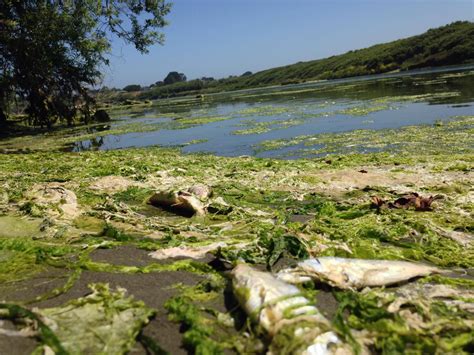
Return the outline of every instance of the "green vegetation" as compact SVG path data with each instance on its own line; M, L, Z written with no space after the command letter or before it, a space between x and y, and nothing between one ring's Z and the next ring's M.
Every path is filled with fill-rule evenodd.
M473 340L473 333L470 328L469 323L464 320L470 317L468 312L458 309L451 309L439 299L418 299L414 297L406 302L402 311L398 312L390 311L390 305L397 302L399 297L393 292L389 291L372 290L364 293L346 292L337 292L336 297L340 303L339 313L338 317L347 329L353 329L377 332L381 336L373 343L376 351L384 353L412 353L417 354L434 353L440 351L468 353ZM344 317L342 312L346 312L350 316ZM415 289L420 287L416 284L411 287ZM436 323L435 327L429 326Z
M345 54L319 60L301 63L280 68L271 69L255 74L247 84L262 82L269 84L280 84L284 80L313 80L330 79L387 72L395 70L403 70L435 66L459 64L474 61L474 24L470 22L455 22L455 23L427 31L426 33L416 36L349 52Z
M170 315L170 319L182 323L186 328L183 341L184 345L195 351L198 354L215 354L222 353L224 349L230 347L224 343L213 340L211 336L216 332L216 322L203 316L201 313L199 308L194 304L190 298L182 297L177 297L168 301L165 306Z

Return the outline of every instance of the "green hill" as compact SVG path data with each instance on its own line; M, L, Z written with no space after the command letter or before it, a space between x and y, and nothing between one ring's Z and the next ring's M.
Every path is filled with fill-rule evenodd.
M429 30L423 34L382 44L375 45L368 48L350 51L341 55L269 69L249 75L206 82L199 80L195 80L157 87L141 95L144 98L155 98L203 92L213 92L249 88L261 86L290 84L313 80L322 80L406 70L420 68L474 63L474 22L460 21L438 28Z

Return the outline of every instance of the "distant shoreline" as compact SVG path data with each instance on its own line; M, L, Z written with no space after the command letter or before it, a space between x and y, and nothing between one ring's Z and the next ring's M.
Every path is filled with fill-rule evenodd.
M216 97L242 93L246 93L250 94L265 91L274 91L276 92L286 90L290 91L294 89L307 88L345 83L375 80L386 78L396 78L400 77L433 74L447 72L457 72L474 70L474 63L469 64L437 67L428 67L402 71L356 76L326 80L315 80L297 84L281 85L274 85L243 89L236 90L222 91L205 94L206 97ZM188 95L184 95L171 98L162 98L153 100L153 102L168 101L180 100L194 98L193 94Z

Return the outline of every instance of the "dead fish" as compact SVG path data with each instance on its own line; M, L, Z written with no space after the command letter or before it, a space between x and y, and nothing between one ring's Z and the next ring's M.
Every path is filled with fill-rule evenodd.
M153 205L159 207L165 208L192 215L205 215L205 208L201 201L195 196L189 192L185 191L162 191L156 193L150 197L148 202Z
M306 297L302 296L300 290L295 286L278 279L269 273L258 271L245 264L239 264L232 270L233 284L233 290L241 306L254 322L260 325L274 341L286 329L290 331L297 345L297 349L292 349L291 354L350 354L349 349L330 328L330 323ZM279 349L273 349L270 344L270 353L280 353Z
M321 258L308 259L298 263L295 268L285 269L279 272L277 276L280 279L290 283L300 283L315 280L321 281L342 289L359 289L365 287L373 287L389 285L409 280L416 277L427 276L434 273L441 273L440 269L426 265L411 262L386 260L374 260L354 259L334 257L319 257Z

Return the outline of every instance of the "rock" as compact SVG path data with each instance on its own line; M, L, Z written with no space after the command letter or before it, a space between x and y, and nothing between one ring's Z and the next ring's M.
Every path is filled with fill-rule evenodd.
M105 230L107 225L105 221L101 219L95 217L82 215L76 218L73 222L74 226L82 232L85 232L90 234L101 235Z
M99 122L108 122L110 121L110 117L106 111L102 109L100 109L96 111L93 116L93 120Z

